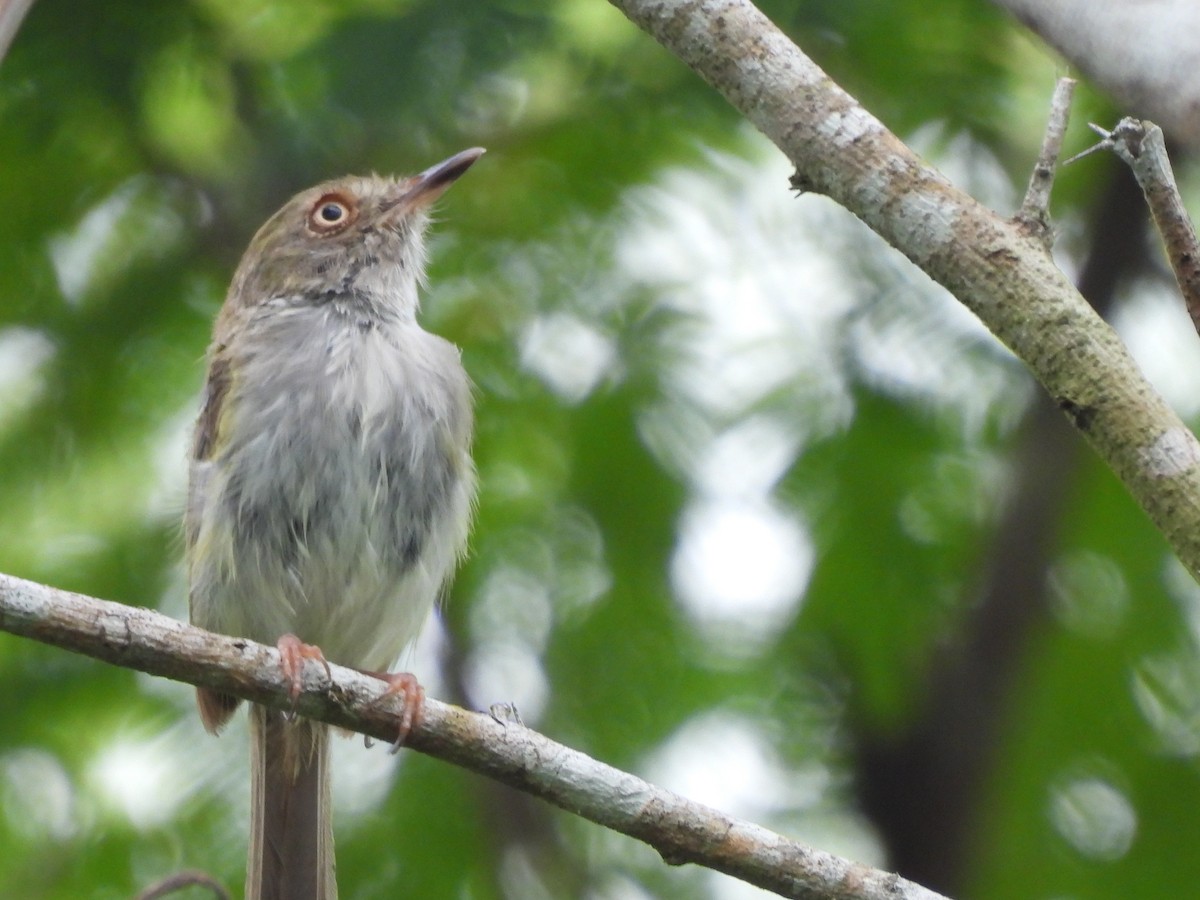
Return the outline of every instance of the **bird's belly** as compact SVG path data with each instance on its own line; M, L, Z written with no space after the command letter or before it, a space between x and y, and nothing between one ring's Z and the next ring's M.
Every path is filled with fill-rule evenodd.
M211 628L272 644L285 632L320 646L329 661L370 669L386 669L415 636L455 562L465 539L472 490L469 461L451 454L443 423L419 405L401 397L389 415L363 416L361 409L338 407L333 396L319 391L285 397L276 409L261 409L240 441L236 437L210 475L228 532L224 541L229 566L208 579L209 597L199 605L213 611Z

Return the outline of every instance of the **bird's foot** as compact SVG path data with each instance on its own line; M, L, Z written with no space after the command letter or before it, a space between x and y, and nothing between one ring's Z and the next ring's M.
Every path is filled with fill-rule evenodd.
M399 715L398 735L391 749L392 754L398 752L405 744L413 728L420 724L423 715L425 696L425 691L415 676L410 673L362 672L386 682L388 687L373 703L379 703L392 696L403 695L403 708Z
M303 685L303 668L306 660L317 660L324 668L328 679L332 680L332 671L319 646L304 643L295 634L287 633L279 638L276 645L280 656L280 664L283 674L290 682L290 696L292 703L291 715L295 715L296 707Z

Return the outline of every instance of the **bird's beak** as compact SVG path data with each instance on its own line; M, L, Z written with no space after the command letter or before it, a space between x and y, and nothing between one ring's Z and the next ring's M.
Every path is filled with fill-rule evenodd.
M399 211L406 212L426 207L439 197L486 152L484 148L476 147L462 151L415 176L406 180L402 185L401 192L392 205Z

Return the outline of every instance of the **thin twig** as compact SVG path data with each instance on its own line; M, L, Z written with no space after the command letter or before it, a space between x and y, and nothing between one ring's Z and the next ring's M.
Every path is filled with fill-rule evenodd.
M1044 135L1040 153L1031 175L1026 194L1015 220L1031 234L1039 238L1048 249L1054 240L1049 211L1050 198L1057 164L1068 124L1073 95L1077 82L1073 78L1063 77L1058 80L1052 98L1051 108Z
M218 900L230 900L230 894L216 879L204 872L193 870L185 870L166 877L147 887L136 896L135 900L158 900L187 887L200 886L209 888Z
M1110 132L1094 124L1089 125L1102 139L1099 143L1073 158L1070 162L1100 150L1111 150L1130 167L1146 199L1195 329L1200 333L1200 247L1194 227L1181 198L1168 155L1162 130L1152 122L1126 117Z
M813 849L755 825L686 799L554 742L509 718L472 712L428 699L421 722L410 732L406 746L471 770L542 798L561 808L650 844L669 864L698 863L786 897L819 900L938 900L939 895L896 876ZM246 640L210 633L149 610L96 599L0 574L0 629L144 672L207 687L279 709L291 709L290 680L284 677L277 650ZM298 714L391 743L397 733L396 698L387 699L385 682L333 664L330 678L321 664L306 667L305 689L294 706Z

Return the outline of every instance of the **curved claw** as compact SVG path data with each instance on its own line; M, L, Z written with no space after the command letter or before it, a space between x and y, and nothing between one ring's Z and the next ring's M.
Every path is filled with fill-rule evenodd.
M276 645L280 656L280 666L284 676L290 680L289 695L292 701L291 716L295 715L298 700L303 688L303 670L305 661L311 659L320 662L325 669L327 678L332 682L332 672L329 664L318 646L304 643L295 634L287 633L279 638Z
M389 687L373 702L378 703L392 696L399 694L403 696L403 708L399 716L397 740L392 744L390 752L394 754L404 746L413 728L419 725L423 716L425 693L424 689L415 676L410 673L384 673L372 672L367 673L386 682Z

